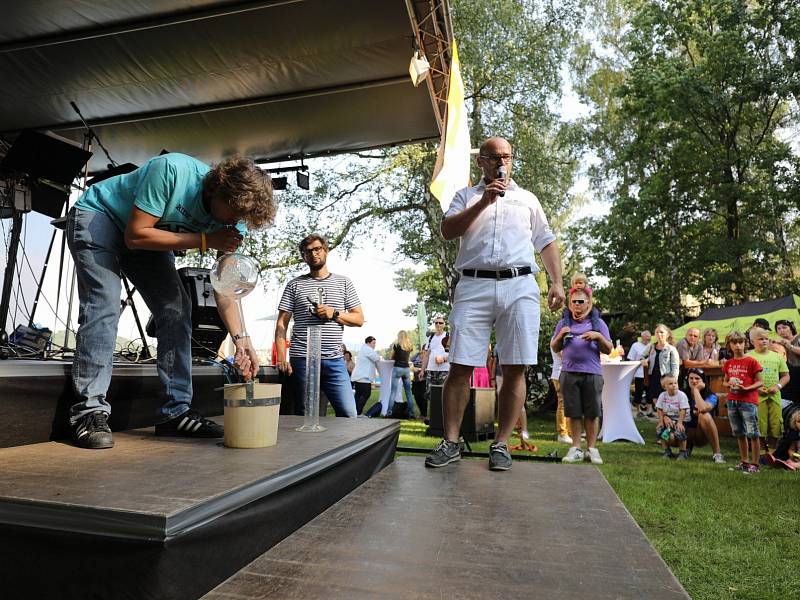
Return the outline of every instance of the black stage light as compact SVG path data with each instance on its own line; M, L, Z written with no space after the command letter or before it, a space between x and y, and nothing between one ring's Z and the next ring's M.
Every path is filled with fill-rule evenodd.
M271 178L273 190L277 191L281 191L286 189L287 185L287 177L283 176L281 177L273 177Z
M309 172L297 171L296 175L297 181L297 186L302 189L306 190L310 190L309 179Z

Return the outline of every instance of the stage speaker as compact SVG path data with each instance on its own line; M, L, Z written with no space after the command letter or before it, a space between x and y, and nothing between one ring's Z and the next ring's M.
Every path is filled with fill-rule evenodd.
M462 422L461 433L465 440L472 442L494 438L495 433L494 419L495 405L495 390L491 388L470 388L470 396ZM429 413L430 424L426 434L443 437L444 433L442 411L442 392L443 386L431 386Z
M216 352L228 332L219 314L209 276L209 269L201 268L186 267L177 270L188 294L192 304L192 356L196 358L216 358Z

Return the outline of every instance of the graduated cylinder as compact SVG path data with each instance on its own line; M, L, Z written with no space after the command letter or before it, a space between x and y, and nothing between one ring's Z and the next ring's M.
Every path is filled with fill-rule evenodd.
M277 439L281 389L281 384L268 384L254 383L252 397L248 399L247 384L229 384L224 386L224 446L235 448L260 448L276 445Z

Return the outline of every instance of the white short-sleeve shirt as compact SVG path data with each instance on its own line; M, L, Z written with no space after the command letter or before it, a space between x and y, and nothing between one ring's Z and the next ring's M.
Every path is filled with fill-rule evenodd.
M503 197L498 197L494 204L484 209L461 237L460 249L455 264L456 270L471 269L483 269L494 270L512 267L530 267L534 273L538 271L534 251L539 252L556 239L549 225L540 203L534 194L517 186L512 178ZM459 190L455 195L444 218L455 215L479 201L487 185L483 179L477 185Z

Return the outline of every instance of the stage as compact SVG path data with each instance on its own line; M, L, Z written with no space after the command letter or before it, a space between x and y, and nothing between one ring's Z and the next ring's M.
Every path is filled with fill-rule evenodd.
M0 448L69 438L70 434L67 423L69 407L75 402L71 379L71 360L10 359L0 361L0 421L5 425L0 430ZM110 426L115 431L151 426L157 421L157 409L164 403L161 394L163 389L153 361L148 363L115 362L107 398L112 407ZM192 406L205 416L221 415L223 411L222 394L218 389L226 382L221 365L207 362L193 364L192 371L194 396ZM278 382L276 369L262 366L258 379L265 383Z
M426 469L421 458L400 456L397 461L213 590L203 600L246 599L417 599L556 598L679 600L690 598L651 545L599 471L595 467L516 462L508 473L489 472L485 461L465 460L441 469Z
M392 462L399 432L399 421L322 418L328 430L317 435L295 432L303 417L280 416L278 444L270 448L245 450L224 448L220 441L154 437L152 428L115 433L115 448L107 450L84 450L60 441L0 449L0 580L4 581L3 598L153 598L190 599L199 597Z

